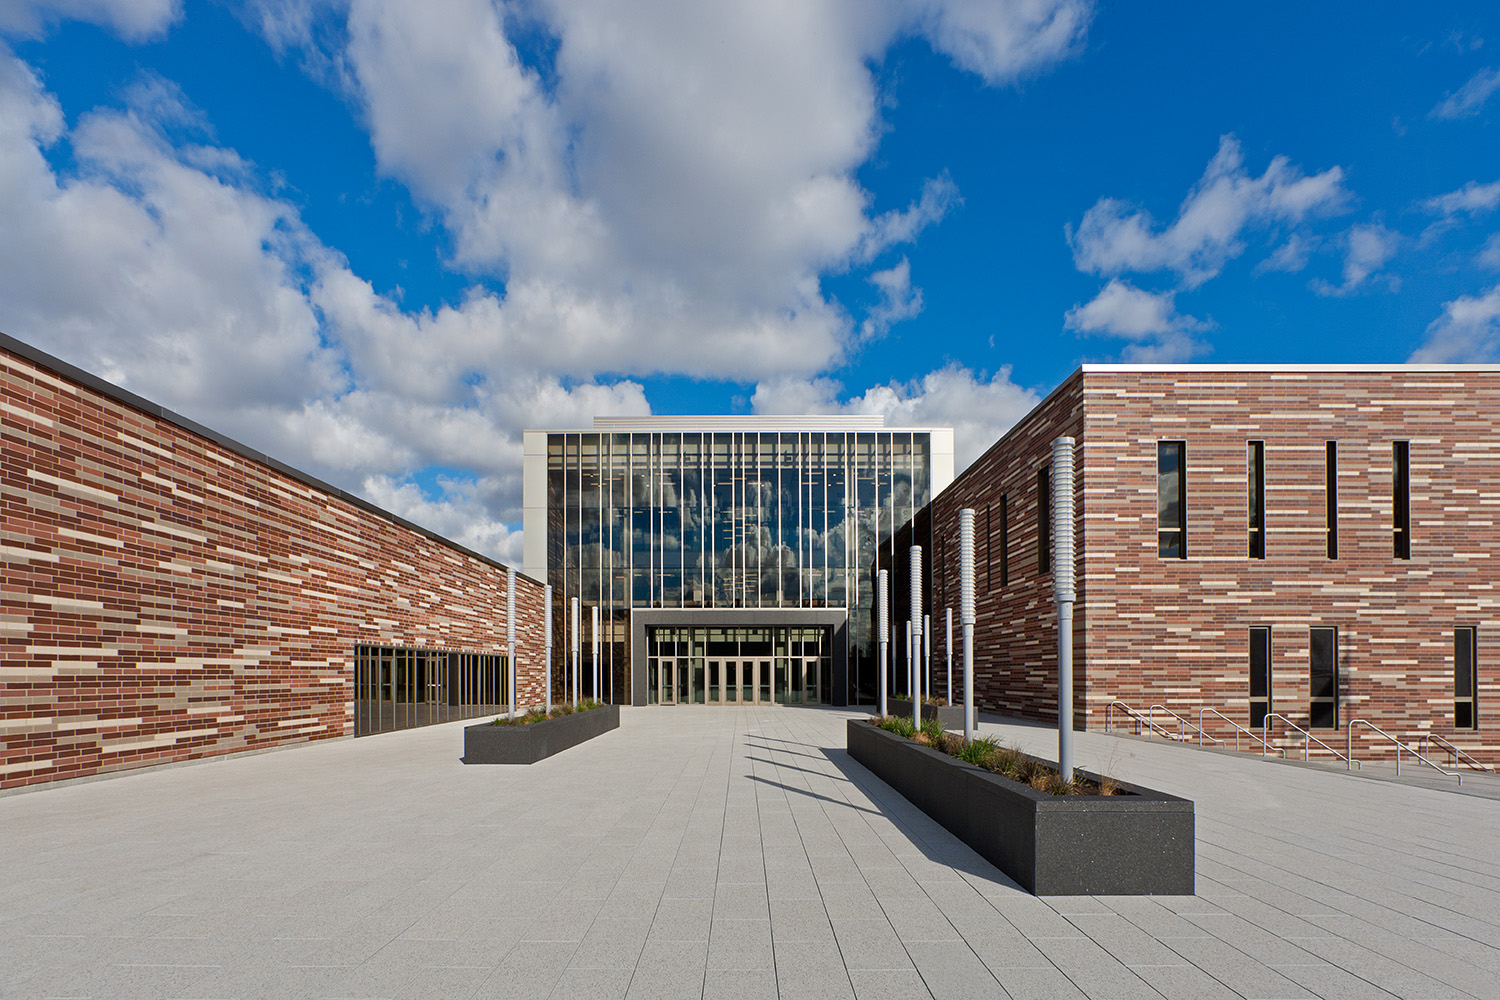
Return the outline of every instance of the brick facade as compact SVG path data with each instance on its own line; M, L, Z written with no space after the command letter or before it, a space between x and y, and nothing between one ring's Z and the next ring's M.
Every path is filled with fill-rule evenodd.
M1247 725L1249 628L1271 628L1273 709L1305 728L1309 722L1309 629L1337 626L1340 683L1337 730L1317 734L1342 749L1349 720L1365 719L1407 740L1429 732L1449 739L1485 760L1500 758L1491 715L1500 705L1493 650L1497 630L1496 559L1500 559L1500 370L1407 368L1308 369L1087 366L1071 377L934 501L935 538L957 539L960 508L977 510L978 617L976 632L976 699L986 708L1055 720L1056 620L1049 573L1037 573L1036 470L1050 461L1048 443L1061 434L1077 438L1079 590L1075 614L1076 724L1101 729L1112 698L1142 710L1158 703L1195 722L1205 706ZM1157 445L1161 440L1186 442L1186 559L1160 558L1157 547ZM1477 730L1454 730L1454 628L1477 629ZM1248 557L1247 447L1248 441L1264 441L1266 558ZM1393 553L1392 444L1410 442L1411 559ZM1326 554L1325 446L1337 441L1338 558ZM1009 584L1000 586L998 507L1001 494L1009 499ZM1388 756L1389 749L1358 729L1357 757ZM1233 734L1228 725L1207 717L1210 732ZM956 542L949 572L956 606Z
M361 643L484 652L505 650L505 568L8 339L0 344L0 569L0 788L353 734L353 649ZM543 588L533 580L517 576L519 703L541 701Z

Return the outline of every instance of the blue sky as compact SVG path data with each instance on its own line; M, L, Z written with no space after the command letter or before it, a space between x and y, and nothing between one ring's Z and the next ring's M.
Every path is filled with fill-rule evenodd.
M1081 362L1496 362L1500 345L1500 17L1487 5L1333 4L1094 4L1081 0L872 0L797 4L492 0L14 0L0 7L0 328L479 549L518 558L521 428L588 424L594 413L883 412L892 422L955 424L961 461L972 458Z

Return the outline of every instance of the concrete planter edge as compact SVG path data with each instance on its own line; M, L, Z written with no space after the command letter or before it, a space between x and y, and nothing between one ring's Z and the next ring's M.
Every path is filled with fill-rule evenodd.
M594 709L520 726L498 726L486 722L465 727L463 764L530 764L556 754L618 727L620 714L618 705L605 705Z
M847 746L850 756L1034 895L1189 895L1195 892L1194 802L1139 785L1117 782L1129 794L1116 796L1052 796L956 759L879 728L862 718L847 722Z

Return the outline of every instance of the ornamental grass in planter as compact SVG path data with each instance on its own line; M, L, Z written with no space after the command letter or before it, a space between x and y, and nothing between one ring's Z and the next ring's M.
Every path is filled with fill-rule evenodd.
M1167 793L1087 772L1076 772L1065 782L1052 764L984 739L966 742L929 723L918 729L906 718L874 719L847 720L848 755L1024 888L1035 894L1192 894L1195 882L1195 827L1193 802Z
M556 704L549 714L543 708L534 706L513 719L506 716L497 717L489 724L495 726L519 726L562 717L602 707L604 703L591 698L584 698L576 707L566 702Z
M576 709L571 703L559 704L550 714L535 708L512 719L502 717L465 728L463 763L469 764L531 764L619 727L619 706L606 704L591 699L581 702Z
M946 731L938 719L925 719L921 728L917 728L909 717L897 715L871 719L875 725L917 743L1043 792L1056 795L1113 795L1124 794L1120 784L1107 774L1096 780L1077 769L1071 779L1066 779L1054 768L1014 746L1004 745L989 736L967 741L957 734Z

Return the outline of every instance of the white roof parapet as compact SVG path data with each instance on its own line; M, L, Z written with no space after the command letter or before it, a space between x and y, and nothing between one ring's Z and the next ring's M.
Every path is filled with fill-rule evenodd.
M594 416L594 430L614 432L641 431L664 431L668 432L794 430L852 431L886 429L884 415L675 415L640 417Z

